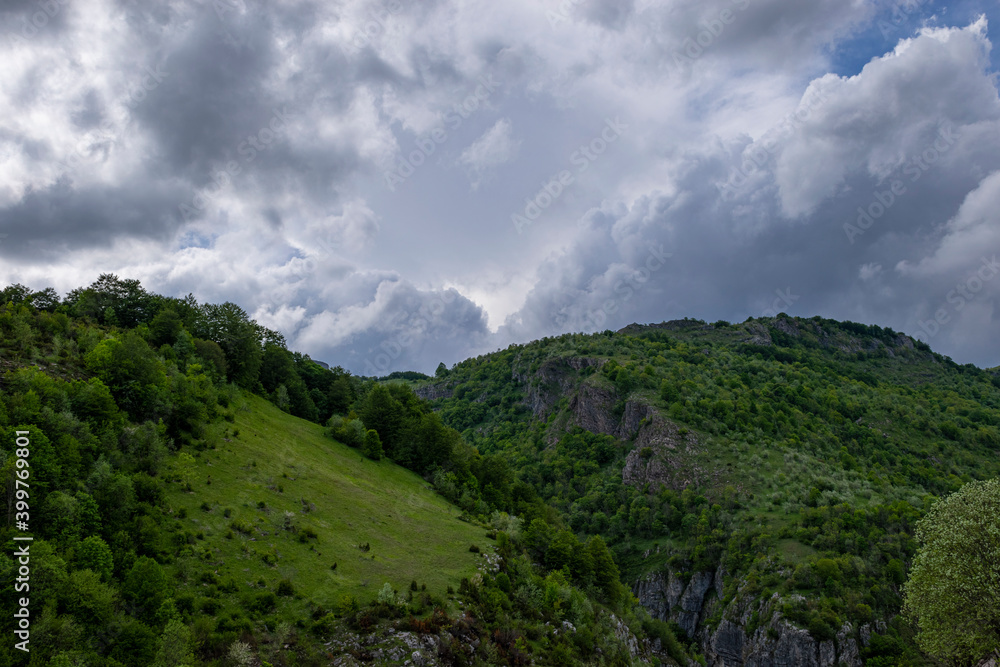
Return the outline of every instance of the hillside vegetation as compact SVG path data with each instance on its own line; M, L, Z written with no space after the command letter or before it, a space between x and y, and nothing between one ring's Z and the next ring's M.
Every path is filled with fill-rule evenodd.
M666 624L651 618L622 587L614 559L601 537L572 541L574 570L533 562L526 552L520 519L481 502L470 512L451 504L428 483L445 473L488 491L497 460L481 456L403 383L354 377L338 367L328 369L287 348L282 336L255 323L236 304L205 304L148 293L136 282L108 275L61 298L52 289L33 291L18 284L0 291L0 450L8 513L2 529L0 564L8 636L13 636L18 608L29 610L30 651L0 644L0 665L49 665L59 667L265 667L371 663L387 665L590 664L624 665L690 661ZM30 566L12 556L30 534ZM15 590L22 565L30 568L28 587Z
M687 320L544 339L438 368L433 378L411 371L370 379L315 363L233 304L206 304L147 293L138 282L107 275L65 296L15 285L0 291L0 448L8 510L0 566L7 609L18 609L13 537L31 533L31 654L0 646L0 665L119 667L283 666L336 664L517 665L915 665L934 664L920 649L942 651L948 592L926 593L939 565L964 548L955 530L918 554L919 540L945 534L923 519L945 495L996 488L968 483L1000 477L1000 375L936 355L927 345L891 330L855 323L781 316L736 324ZM996 518L962 517L963 501L952 500L949 510L990 541ZM1000 646L1000 619L989 617L977 634ZM30 432L30 456L16 442L17 430ZM975 658L975 639L961 655Z
M502 470L489 487L478 489L441 473L437 487L471 512L482 504L520 514L539 541L532 546L540 561L560 561L543 536L565 527L581 540L600 534L612 547L626 579L654 615L668 620L709 659L777 656L784 646L800 646L805 665L837 647L838 659L859 664L922 664L911 623L900 616L901 590L916 551L915 525L937 498L954 492L967 482L1000 476L1000 377L994 372L956 364L909 337L879 327L782 316L735 325L685 320L592 335L570 334L510 348L439 370L437 379L418 384L418 393L431 399L445 421Z

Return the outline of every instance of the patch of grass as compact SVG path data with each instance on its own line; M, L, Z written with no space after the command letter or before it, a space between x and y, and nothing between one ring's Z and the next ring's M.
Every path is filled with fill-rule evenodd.
M217 579L235 582L235 590L218 598L219 610L237 611L250 599L260 608L270 606L271 598L246 597L260 580L273 592L286 579L302 597L286 595L289 587L283 585L275 602L277 613L289 619L302 618L310 604L332 607L347 594L364 603L374 599L383 582L404 591L413 579L422 582L439 595L475 571L476 555L469 552L469 544L482 538L482 529L458 520L459 510L434 493L419 476L388 461L374 462L325 436L323 427L288 415L257 396L245 395L243 399L250 410L236 410L236 424L243 436L224 444L220 426L207 439L218 438L221 447L198 458L193 478L213 478L194 495L184 493L181 483L167 483L167 503L175 509L181 531L205 535L196 545L177 544L174 568L189 571L190 594L204 595L198 572L211 571ZM269 481L294 466L297 474L284 482L283 494L268 489ZM202 511L202 505L228 507L230 512ZM290 513L296 530L287 529L284 522ZM369 553L359 553L358 544L370 544ZM263 497L266 511L257 508ZM164 479L177 477L168 471Z

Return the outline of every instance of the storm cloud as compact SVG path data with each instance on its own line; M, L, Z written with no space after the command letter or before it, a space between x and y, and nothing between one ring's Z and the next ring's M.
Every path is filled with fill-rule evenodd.
M957 361L996 366L1000 279L1000 119L990 2L857 1L717 0L702 2L513 1L508 3L383 0L324 2L53 0L5 3L0 20L0 235L0 280L68 291L107 272L140 279L150 290L209 301L234 301L315 358L365 374L423 370L540 336L691 316L732 321L784 312L878 323L918 336Z

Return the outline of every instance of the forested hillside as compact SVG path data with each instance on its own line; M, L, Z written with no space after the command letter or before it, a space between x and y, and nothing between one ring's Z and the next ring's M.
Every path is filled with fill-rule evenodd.
M260 326L235 304L205 304L148 293L138 282L103 274L94 284L65 295L13 285L0 291L0 453L7 504L0 559L7 641L0 644L0 665L129 667L326 665L331 664L644 664L690 660L665 623L651 619L622 586L614 560L601 537L592 537L575 557L587 562L587 576L534 562L525 554L520 519L482 502L463 511L435 492L428 482L444 474L488 490L499 460L482 456L406 385L390 378L384 383L324 367L288 349L281 335Z
M1000 477L1000 375L936 355L925 344L890 330L847 322L781 316L736 325L685 320L592 335L563 335L472 359L445 369L417 389L497 470L485 487L439 472L437 487L469 512L497 508L519 515L526 522L526 545L534 558L555 568L567 562L577 541L601 535L614 551L625 581L655 617L670 621L677 635L713 664L835 664L924 664L912 619L900 615L903 588L917 548L916 524L936 500L972 481Z
M689 320L545 339L439 368L433 378L412 371L365 379L289 350L282 336L255 323L239 306L151 295L135 281L108 275L65 296L15 285L0 291L0 448L8 509L0 561L9 637L25 624L12 615L27 607L30 653L3 643L0 665L81 666L405 664L476 665L924 665L937 658L967 665L1000 647L996 573L981 566L997 554L997 484L969 484L1000 477L1000 374L954 363L904 334L855 323L781 316L735 324ZM27 590L18 556L31 535Z

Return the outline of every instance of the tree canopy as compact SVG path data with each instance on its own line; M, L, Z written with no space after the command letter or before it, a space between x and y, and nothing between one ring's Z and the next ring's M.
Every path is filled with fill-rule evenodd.
M904 609L919 622L918 643L926 653L944 662L957 665L972 664L1000 648L1000 479L966 484L961 490L937 502L917 526L917 537L921 544L914 561L909 580L906 585Z

